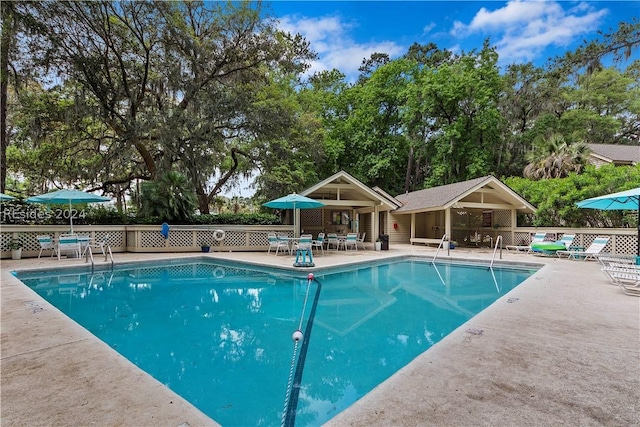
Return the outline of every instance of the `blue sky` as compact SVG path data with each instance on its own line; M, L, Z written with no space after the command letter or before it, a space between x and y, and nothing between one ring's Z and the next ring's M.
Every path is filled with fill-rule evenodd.
M375 52L387 53L393 58L405 54L409 46L415 42L422 44L433 42L439 47L459 53L481 48L484 40L489 36L491 44L497 47L502 67L513 63L532 62L541 67L550 58L576 48L586 39L596 37L598 31L608 32L616 30L620 21L631 22L632 17L640 17L640 1L482 1L478 0L422 1L335 1L265 0L264 4L279 21L279 27L292 33L301 33L311 44L311 48L320 56L307 73L336 68L346 75L349 81L355 81L363 59ZM255 192L247 186L252 180L242 180L235 189L225 192L226 196L238 195L248 197Z
M577 48L583 40L596 37L598 29L606 33L616 29L620 21L630 22L633 16L640 17L640 1L475 1L317 1L278 0L264 3L279 20L281 28L294 33L301 33L311 44L311 48L319 54L319 59L312 66L310 72L337 68L352 79L358 74L357 70L363 60L375 52L385 52L393 58L403 55L412 43L434 43L439 47L459 53L481 48L484 39L489 37L491 44L497 47L501 66L530 61L543 66L549 58Z

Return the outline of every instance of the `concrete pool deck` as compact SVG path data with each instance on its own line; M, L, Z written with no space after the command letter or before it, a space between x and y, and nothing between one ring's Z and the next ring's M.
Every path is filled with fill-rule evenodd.
M626 295L606 280L597 263L504 252L502 261L544 264L536 274L484 310L329 422L328 426L423 426L478 426L604 425L619 426L640 425L640 299ZM1 260L0 393L0 419L3 426L43 425L86 426L206 426L218 424L141 370L57 310L10 274L14 270L80 265L84 261L44 259ZM390 251L330 254L313 257L318 267L404 255L434 257L435 248L395 244ZM292 266L294 257L261 253L210 253L206 256L278 266ZM115 254L116 262L200 257L201 253L184 254ZM451 250L451 257L490 261L491 249L460 249ZM446 251L441 251L437 258L448 259Z

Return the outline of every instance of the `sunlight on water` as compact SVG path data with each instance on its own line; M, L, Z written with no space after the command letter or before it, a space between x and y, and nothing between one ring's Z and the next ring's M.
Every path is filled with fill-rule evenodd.
M478 267L444 264L435 266L424 261L404 260L390 263L370 265L326 273L316 272L317 281L310 284L306 311L302 313L308 286L306 273L204 262L167 265L147 264L94 273L43 272L20 274L19 278L66 314L134 363L192 403L213 419L225 426L280 425L285 411L284 403L292 368L294 346L292 334L303 320L301 331L306 332L312 307L316 309L306 350L295 415L295 426L318 425L332 418L466 321L532 274L531 270ZM312 299L320 286L318 304L313 306Z

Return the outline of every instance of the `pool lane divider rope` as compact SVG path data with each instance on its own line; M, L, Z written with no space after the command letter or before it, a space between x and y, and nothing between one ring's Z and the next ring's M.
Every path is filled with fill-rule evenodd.
M295 424L296 413L300 390L302 376L310 337L321 290L321 283L315 279L313 273L309 273L308 277L306 294L298 330L293 333L292 338L294 341L294 350L291 364L291 368L285 401L285 409L281 424L282 427L293 427ZM317 284L317 288L304 335L301 331L302 324L311 285L314 280ZM295 362L298 344L301 339L300 353L296 366L295 373L292 378L293 368Z

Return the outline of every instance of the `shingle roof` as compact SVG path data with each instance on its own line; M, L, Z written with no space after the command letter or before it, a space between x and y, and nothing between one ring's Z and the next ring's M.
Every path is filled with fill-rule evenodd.
M481 188L487 186L492 187L503 194L504 202L511 204L519 210L530 212L535 212L536 208L495 177L491 176L483 176L475 179L431 188L417 191L396 196L397 200L404 204L393 212L398 213L407 213L448 208L463 200Z
M640 146L612 144L587 144L593 153L610 160L615 163L621 162L628 163L630 162L636 164L640 163Z
M486 176L467 181L450 184L407 193L396 196L396 198L403 203L403 206L396 210L396 212L411 211L419 209L425 209L441 207L451 203L465 193L486 181L490 180L492 176Z

